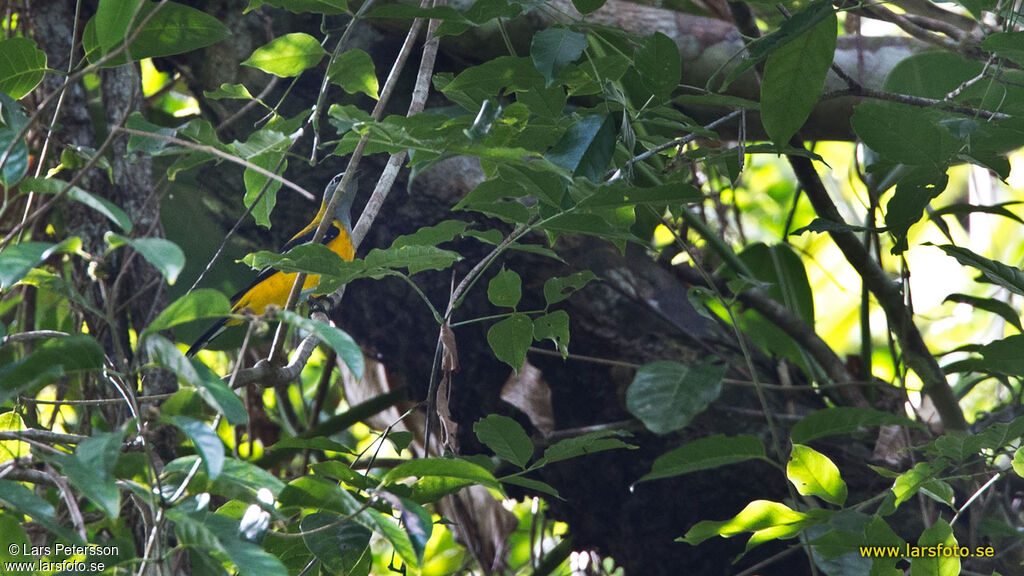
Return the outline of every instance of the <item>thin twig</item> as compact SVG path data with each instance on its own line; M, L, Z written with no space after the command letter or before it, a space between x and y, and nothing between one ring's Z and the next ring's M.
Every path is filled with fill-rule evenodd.
M924 108L934 107L942 110L981 118L987 120L1005 120L1013 118L1007 114L953 104L948 101L877 90L865 87L857 89L840 90L827 93L822 95L821 100L827 100L842 97L853 96L893 102Z

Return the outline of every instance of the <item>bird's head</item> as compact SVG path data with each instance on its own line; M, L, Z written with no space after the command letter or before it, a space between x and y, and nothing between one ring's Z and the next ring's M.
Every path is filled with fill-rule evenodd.
M350 181L346 188L341 192L341 196L336 208L335 214L335 218L345 224L346 228L351 228L351 210L353 201L358 189L358 175L356 175ZM341 172L333 177L325 189L321 210L324 210L331 201L333 196L338 190L338 188L346 172Z

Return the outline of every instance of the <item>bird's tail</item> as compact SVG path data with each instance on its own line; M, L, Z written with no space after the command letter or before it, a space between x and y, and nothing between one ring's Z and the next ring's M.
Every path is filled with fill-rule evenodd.
M201 350L206 347L209 343L223 332L227 327L227 319L225 318L219 320L213 325L194 342L186 353L186 357L192 357Z

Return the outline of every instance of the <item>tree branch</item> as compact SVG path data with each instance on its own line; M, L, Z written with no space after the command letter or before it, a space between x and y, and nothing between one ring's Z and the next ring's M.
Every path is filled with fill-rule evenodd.
M848 262L858 273L885 313L890 327L901 345L905 362L921 379L924 386L923 391L932 399L946 427L951 429L966 430L966 421L957 399L940 366L926 345L898 286L870 255L866 248L852 232L833 231L829 234ZM788 159L801 186L807 195L819 217L842 224L844 220L826 190L810 159L789 154ZM789 143L795 147L803 147L803 142L795 137Z

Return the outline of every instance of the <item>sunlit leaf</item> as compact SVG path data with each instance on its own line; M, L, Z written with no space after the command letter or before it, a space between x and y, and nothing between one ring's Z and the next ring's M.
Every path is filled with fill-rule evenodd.
M45 74L47 61L46 54L37 48L35 41L29 38L21 37L15 37L0 41L0 91L17 100L21 99L35 88L42 80Z
M327 53L316 39L306 33L291 33L277 38L267 44L256 49L253 54L241 64L251 66L280 77L293 77L305 70L318 64Z
M830 503L840 506L844 504L848 493L846 484L841 477L838 469L830 459L812 448L799 444L794 444L787 467L787 476L800 494L817 496Z
M210 318L219 318L230 314L231 307L227 298L220 291L209 289L199 289L188 293L172 303L146 328L144 334L159 332L180 324L196 320Z
M379 85L372 59L366 52L356 49L352 49L344 52L332 61L327 73L331 82L339 86L350 94L363 93L377 101L379 97Z

